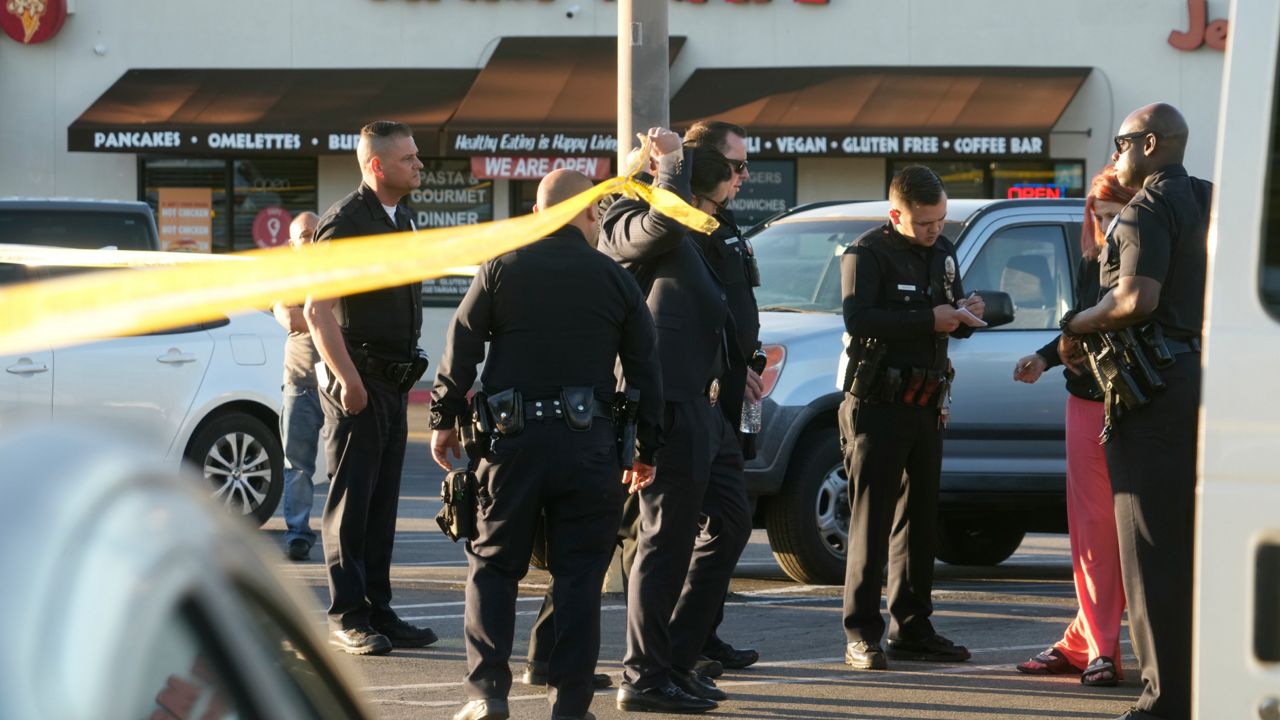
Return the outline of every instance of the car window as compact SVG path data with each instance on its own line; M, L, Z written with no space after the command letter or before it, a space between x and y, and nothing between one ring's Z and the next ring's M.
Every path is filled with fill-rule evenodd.
M173 610L155 637L156 642L149 647L134 649L142 659L143 665L139 694L130 699L129 711L120 713L120 717L185 717L224 720L253 717L249 704L231 681L235 674L228 669L225 653L211 641L208 621L194 604L189 603Z
M1070 262L1068 256L1065 231L1061 224L1041 224L1006 227L996 231L987 241L971 264L962 281L967 291L995 290L1009 293L1014 305L1015 315L1013 322L992 330L1044 330L1057 328L1059 318L1073 305Z
M9 243L87 249L115 247L121 250L155 250L147 216L140 213L133 213L55 210L25 210L7 209L0 211L0 243Z
M255 593L241 587L241 599L256 627L254 635L259 641L267 655L273 658L284 676L280 684L280 693L288 691L295 706L307 717L322 720L340 720L363 717L325 662L320 659L320 653L305 633L299 631L292 621L287 619L287 614L274 609L271 603L263 600Z
M1267 152L1266 176L1264 187L1262 218L1262 258L1259 281L1263 304L1274 318L1280 319L1280 113L1273 108L1271 120L1270 146ZM1280 97L1280 61L1277 61L1276 85L1274 96Z
M841 313L840 258L846 248L863 233L882 224L884 219L843 219L776 223L751 236L750 240L760 268L761 285L755 292L760 310ZM963 225L948 222L943 233L953 239L958 237Z

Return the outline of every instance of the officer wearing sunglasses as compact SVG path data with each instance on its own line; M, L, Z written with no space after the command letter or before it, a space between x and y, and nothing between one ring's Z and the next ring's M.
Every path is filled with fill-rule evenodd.
M1203 326L1208 221L1212 188L1210 182L1189 176L1182 163L1188 136L1187 122L1176 108L1163 103L1141 107L1126 118L1114 140L1113 161L1120 184L1139 190L1117 218L1101 256L1100 281L1105 293L1095 307L1063 318L1062 356L1080 359L1079 336L1130 327L1161 330L1172 358L1159 371L1167 387L1151 396L1149 404L1126 413L1116 421L1107 450L1117 520L1123 583L1129 606L1130 634L1142 670L1143 692L1135 707L1122 718L1190 718L1193 529L1200 374L1200 342Z

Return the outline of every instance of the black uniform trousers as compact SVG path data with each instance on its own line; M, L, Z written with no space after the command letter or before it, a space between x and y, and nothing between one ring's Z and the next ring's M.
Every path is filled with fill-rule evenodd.
M704 396L684 402L667 402L664 415L665 443L657 452L655 482L639 494L641 526L628 589L627 645L623 683L641 691L668 683L671 668L693 669L752 528L739 441L720 409L711 405Z
M1150 404L1117 420L1107 449L1107 462L1113 489L1123 583L1128 605L1129 631L1142 672L1143 692L1136 705L1139 709L1168 720L1190 719L1193 546L1198 418L1201 370L1199 353L1181 353L1172 367L1160 371L1168 386L1163 392L1152 394Z
M367 406L358 414L348 416L338 401L322 390L320 396L325 419L322 434L331 484L322 517L322 535L331 601L328 613L330 625L339 630L369 625L372 620L389 621L396 617L391 607L390 567L396 525L402 468L407 438L407 396L387 381L361 373L368 398Z
M554 578L552 578L531 631L527 659L529 663L544 663L548 662L554 643ZM622 508L622 516L618 530L617 543L621 548L622 556L620 565L623 573L623 592L626 592L630 569L634 561L637 535L639 530L639 496L635 494L628 494Z
M599 650L601 587L619 521L624 490L613 425L597 417L588 431L574 432L561 419L527 420L522 434L497 440L493 457L480 462L476 473L481 484L477 538L465 545L469 567L464 626L468 668L466 678L470 698L507 698L512 680L508 663L513 643L518 582L527 574L538 516L545 515L548 568L553 576L554 638L549 656L549 697L555 714L580 715L587 711L594 691L591 682Z
M942 449L938 410L894 403L862 402L847 393L838 412L846 472L848 476L851 508L843 608L845 633L849 642L879 643L886 628L880 609L883 569L888 562L888 608L891 619L889 638L919 639L933 634L931 593L936 546L938 496Z

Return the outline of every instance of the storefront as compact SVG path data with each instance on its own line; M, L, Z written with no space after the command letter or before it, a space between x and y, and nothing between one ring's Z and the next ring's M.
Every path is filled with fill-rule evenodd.
M208 201L208 252L229 252L279 243L281 223L304 209L322 211L360 181L353 155L357 128L371 119L396 118L412 124L426 167L423 186L408 199L420 227L441 227L500 219L530 211L537 178L556 167L575 167L598 179L615 174L615 3L559 0L325 0L278 6L242 0L172 7L150 17L146 28L128 20L127 10L148 11L142 0L127 0L112 7L82 1L68 3L64 26L42 45L0 40L0 194L140 198L157 208ZM1048 7L981 1L913 0L872 8L866 2L710 2L670 4L672 123L678 130L703 117L735 121L749 129L752 177L733 206L745 226L804 201L882 198L893 173L907 163L928 163L944 177L952 197L1078 197L1109 154L1109 139L1127 111L1154 99L1173 101L1186 111L1194 132L1188 163L1194 173L1210 174L1222 56L1215 48L1178 45L1170 33L1186 27L1189 8L1176 1L1145 9L1094 0ZM1123 51L1093 20L1132 29ZM462 283L440 282L432 296L455 297ZM1209 2L1209 17L1222 17L1226 1Z

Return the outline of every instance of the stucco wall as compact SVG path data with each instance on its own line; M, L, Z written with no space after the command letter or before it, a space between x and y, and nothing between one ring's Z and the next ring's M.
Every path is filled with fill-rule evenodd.
M214 4L162 0L78 0L75 13L51 42L29 47L0 36L0 194L135 197L137 167L132 154L67 153L65 128L125 71L132 68L481 67L503 35L612 35L616 26L616 4L602 0L502 1L448 0L222 0ZM1211 174L1223 55L1211 49L1180 53L1165 42L1170 30L1187 25L1184 0L1076 0L1064 4L1018 0L835 0L826 6L785 1L741 4L710 0L704 4L671 2L670 31L688 38L671 74L674 90L697 68L824 65L909 66L1076 66L1096 68L1051 137L1053 157L1084 158L1091 174L1107 159L1110 138L1127 111L1153 100L1170 101L1183 109L1193 130L1187 163L1193 174ZM327 159L321 161L321 206L348 191L351 180ZM1225 17L1227 0L1210 0L1209 18ZM807 197L823 190L805 187L802 171L800 194ZM571 4L582 8L572 19L564 15Z

